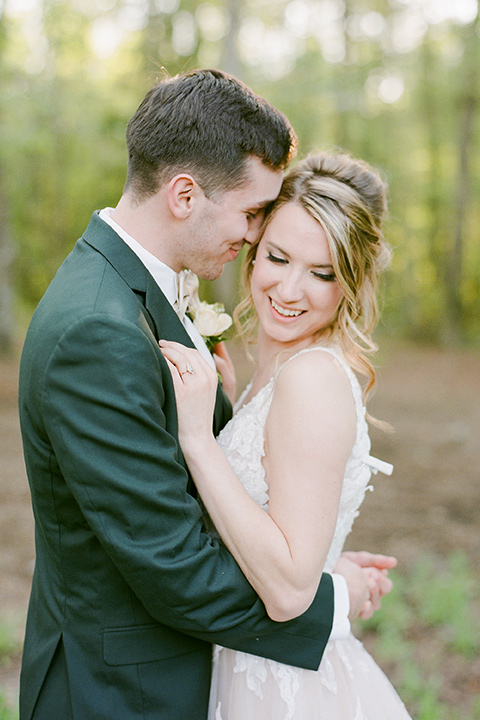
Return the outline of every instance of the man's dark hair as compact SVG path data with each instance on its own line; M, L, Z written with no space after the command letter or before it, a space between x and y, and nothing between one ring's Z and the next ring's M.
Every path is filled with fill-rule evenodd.
M213 69L200 69L164 80L150 90L127 125L128 172L126 186L139 200L154 193L179 172L190 172L208 197L239 187L247 181L246 162L250 156L255 156L272 169L284 169L296 151L296 136L286 117L279 111L237 79L221 71Z

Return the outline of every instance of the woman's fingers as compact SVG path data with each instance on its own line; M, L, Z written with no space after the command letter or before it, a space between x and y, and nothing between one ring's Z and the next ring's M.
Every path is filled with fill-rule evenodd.
M170 342L163 340L159 340L159 346L166 358L178 368L182 363L185 365L190 361L187 353L188 348L178 343Z
M218 381L216 372L202 356L197 349L186 347L179 343L162 340L159 340L159 346L165 358L175 369L178 376L182 381L183 385L187 385L191 390L194 386L198 392L210 393L215 393Z
M166 362L171 374L172 379L174 387L175 393L177 395L179 387L179 384L181 384L181 377L176 366L166 357L165 358Z
M196 349L189 348L177 343L160 340L159 345L172 375L177 408L178 430L178 437L184 453L191 442L197 443L202 438L210 438L212 431L212 422L218 381L216 372Z
M197 350L186 347L178 343L159 340L159 346L164 356L169 363L175 367L178 374L182 379L188 374L193 375L198 371L202 369L202 362L203 360Z
M397 559L392 556L388 556L380 554L374 554L367 551L354 552L350 551L346 551L341 554L361 567L375 567L382 570L384 569L388 570L394 568L397 564Z

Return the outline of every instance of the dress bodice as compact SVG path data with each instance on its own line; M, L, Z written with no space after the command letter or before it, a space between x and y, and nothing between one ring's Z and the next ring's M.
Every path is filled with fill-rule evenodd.
M360 642L350 633L345 639L329 639L318 671L307 670L282 664L270 659L215 646L209 714L209 720L242 720L248 717L282 720L342 720L353 717L357 720L379 720L387 717L393 720L411 720L387 679L366 652ZM218 442L248 493L264 510L268 512L269 493L262 460L265 454L264 430L278 375L285 363L266 385L248 401L244 403L251 386L247 387L236 406L234 416L221 433ZM356 437L346 466L335 531L325 566L326 571L333 571L369 485L372 472L392 473L392 466L370 456L370 443L361 388L355 375L338 349L316 346L300 352L321 351L331 353L341 365L349 379L356 408Z
M236 404L234 416L219 435L218 442L240 480L249 494L263 509L268 510L268 487L262 462L265 453L264 444L264 429L274 392L277 377L285 363L262 389L246 403L242 403L249 390L249 385ZM301 353L317 351L330 353L338 360L349 378L355 403L357 422L356 438L346 466L335 533L325 566L325 571L332 571L341 552L346 538L350 531L366 492L372 471L391 472L391 466L370 456L370 442L360 384L344 357L337 349L320 346L316 346L301 351L287 360L288 362Z

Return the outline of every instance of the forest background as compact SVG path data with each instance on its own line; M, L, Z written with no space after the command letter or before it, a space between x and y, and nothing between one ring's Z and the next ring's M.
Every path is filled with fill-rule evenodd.
M31 562L31 516L25 516L29 493L23 476L17 489L21 456L14 400L19 351L31 313L66 254L85 228L94 209L116 204L123 188L126 167L125 124L151 85L168 75L198 67L219 67L237 76L287 114L299 137L299 159L315 148L341 148L378 166L389 185L389 217L385 231L395 255L382 287L382 318L377 334L384 349L383 397L378 406L383 416L397 426L398 436L376 441L400 471L403 492L386 480L366 514L371 528L385 508L396 508L411 542L400 531L376 530L381 548L413 561L420 545L434 552L410 578L399 577L406 607L413 608L418 573L432 590L434 578L442 577L437 600L443 610L420 627L410 619L393 642L394 652L384 660L420 719L480 718L480 667L470 659L480 648L470 641L452 651L452 637L473 636L478 628L469 618L479 607L472 580L479 568L478 488L479 446L478 408L480 329L480 24L478 0L112 0L0 0L0 357L2 469L0 494L5 512L0 527L2 546L13 553L6 565L16 571L19 558ZM434 679L424 672L417 684L407 674L412 659L399 640L427 632L432 627L426 648L438 658L444 652L450 669L436 668ZM208 300L221 300L230 311L236 303L240 261L228 265L221 279L202 289ZM411 500L422 474L425 510L435 505L431 519L439 537L420 537L429 525L417 497L408 517L397 509ZM465 602L464 628L456 631L446 590L455 586ZM4 654L17 674L18 648L0 616L0 646L17 648ZM465 463L462 513L454 518L446 499L460 494L457 469ZM25 519L28 550L20 549L18 518ZM466 673L471 681L456 696L454 689ZM0 694L0 718L6 717L10 706L3 708ZM397 664L403 646L405 665ZM466 554L451 558L454 549Z
M299 158L316 147L343 148L379 167L389 183L390 213L387 235L396 252L384 292L383 325L399 336L444 343L460 342L478 345L480 334L480 201L480 139L479 135L480 59L477 0L205 0L0 0L0 347L8 349L64 257L86 225L93 209L117 203L125 178L124 126L146 91L157 79L199 66L217 66L233 73L287 114L299 136ZM233 268L229 268L217 293L230 306Z

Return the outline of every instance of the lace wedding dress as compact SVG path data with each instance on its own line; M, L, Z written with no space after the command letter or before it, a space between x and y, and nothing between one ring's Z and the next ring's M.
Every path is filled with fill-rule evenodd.
M329 640L318 671L305 670L218 646L214 648L213 673L208 720L409 720L410 716L389 681L357 639L351 633L346 640ZM280 369L276 374L248 403L241 405L249 389L248 386L237 403L234 416L217 440L250 496L265 510L268 506L268 489L261 460L264 454L264 427ZM336 528L325 568L327 572L333 570L366 492L372 471L391 472L391 466L370 456L370 442L359 382L341 354L334 349L316 346L299 352L323 351L335 355L350 379L357 412L357 437L346 467Z

